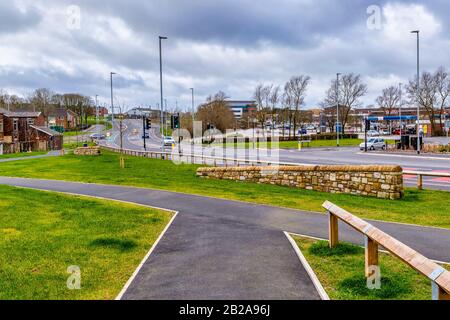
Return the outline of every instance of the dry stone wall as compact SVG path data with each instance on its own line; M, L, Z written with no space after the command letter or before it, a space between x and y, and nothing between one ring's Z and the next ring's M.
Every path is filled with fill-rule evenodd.
M80 147L75 149L74 152L75 155L88 156L96 156L101 154L100 147L96 146L94 147Z
M403 179L402 168L398 166L322 166L291 166L269 167L202 167L197 170L197 176L204 178L244 181L257 183L287 186L310 190L333 193L341 193L388 199L399 199L403 197Z

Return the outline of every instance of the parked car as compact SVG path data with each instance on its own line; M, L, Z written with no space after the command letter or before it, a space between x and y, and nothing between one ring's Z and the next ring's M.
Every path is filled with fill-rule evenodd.
M392 132L393 135L400 135L401 132L400 129L393 129Z
M417 131L415 126L413 127L407 127L406 129L406 133L410 135L412 135L416 134L416 130Z
M378 131L374 130L369 130L367 133L367 135L371 137L378 136L380 135Z
M164 136L164 146L173 146L171 145L175 144L175 140L171 137L166 136L165 138Z
M381 138L371 138L367 140L367 146L368 150L375 150L379 149L384 150L386 149L386 143L385 139ZM360 150L365 150L365 142L364 142L360 144Z
M93 134L91 134L90 137L92 140L102 140L106 138L106 135L105 134L95 133Z
M383 129L382 131L381 129L381 134L384 135L390 135L390 131L387 129Z

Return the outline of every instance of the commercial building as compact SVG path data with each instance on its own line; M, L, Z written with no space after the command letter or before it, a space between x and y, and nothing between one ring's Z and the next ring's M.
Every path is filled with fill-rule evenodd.
M241 119L243 118L245 114L255 112L256 110L256 101L252 100L227 100L226 102L233 113L236 119Z

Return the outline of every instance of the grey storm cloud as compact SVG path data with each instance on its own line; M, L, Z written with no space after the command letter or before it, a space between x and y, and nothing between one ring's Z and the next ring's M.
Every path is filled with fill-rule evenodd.
M222 44L241 46L253 46L262 41L268 41L296 47L312 45L322 34L337 35L349 28L356 22L365 23L366 15L367 1L359 0L346 1L326 0L319 1L265 0L256 1L246 0L211 1L160 0L148 1L126 1L112 0L106 4L93 1L79 1L81 6L96 12L105 12L112 15L120 14L135 30L145 35L153 36L162 34L195 41L216 42Z
M30 7L23 11L19 10L14 4L6 1L2 1L4 2L0 2L0 33L12 33L26 29L31 27L39 23L41 16L39 12L34 7Z
M446 0L419 1L359 0L262 0L258 1L242 0L163 0L95 1L91 0L43 1L22 0L0 4L0 88L24 94L38 87L47 87L60 92L82 92L90 95L101 94L104 102L108 102L109 72L114 71L118 73L114 81L117 95L131 107L137 104L154 104L158 101L159 83L158 35L169 36L163 47L165 92L169 103L189 104L189 87L196 87L199 102L208 95L221 90L236 99L250 99L255 85L261 82L281 85L294 74L310 74L313 80L308 92L307 107L317 106L335 73L358 72L369 85L369 93L365 99L365 104L371 104L384 86L407 81L413 76L415 60L415 44L408 27L423 28L422 65L424 69L433 69L440 65L450 68L446 54L450 48L448 13L450 9L450 3ZM377 4L383 11L382 29L371 31L367 28L367 7ZM79 6L81 14L81 28L77 30L66 30L66 8L71 5ZM396 22L403 19L407 22Z

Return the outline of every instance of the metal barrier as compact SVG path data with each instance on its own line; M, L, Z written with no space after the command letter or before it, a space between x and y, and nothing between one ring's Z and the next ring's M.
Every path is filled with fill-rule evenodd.
M450 272L445 269L391 236L385 233L372 225L328 201L322 205L329 212L329 246L333 249L339 242L338 220L341 220L365 236L365 273L366 277L370 277L373 273L373 266L378 266L378 247L381 246L402 261L417 271L431 280L432 288L432 300L450 300Z

